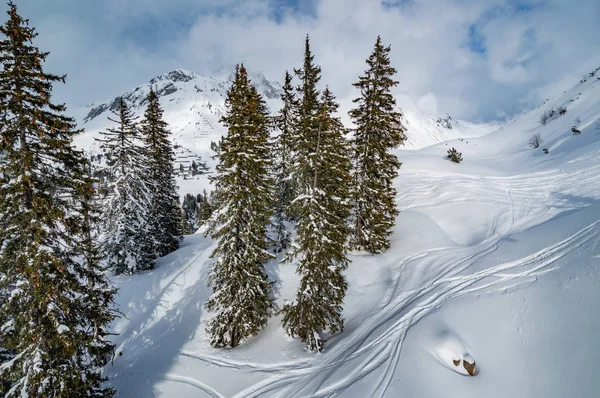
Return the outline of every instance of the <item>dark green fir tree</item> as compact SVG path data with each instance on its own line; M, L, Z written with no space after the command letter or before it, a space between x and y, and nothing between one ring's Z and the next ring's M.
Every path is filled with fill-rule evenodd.
M355 125L353 143L353 182L352 195L353 205L352 218L353 230L350 244L352 248L367 251L374 254L380 253L391 245L389 240L398 212L395 203L396 193L393 182L401 165L396 156L389 152L404 142L405 137L400 114L396 109L396 102L390 90L399 83L392 78L397 70L390 65L390 48L383 45L380 37L378 37L373 52L367 60L368 69L354 86L360 90L361 95L353 101L357 106L349 113Z
M198 199L196 195L190 194L185 194L183 199L182 206L182 224L184 227L185 234L194 234L199 227L198 218Z
M197 195L197 204L196 221L198 226L202 226L212 217L213 211L212 195L207 194L206 190L203 190L203 193Z
M275 120L279 133L276 139L274 149L274 155L275 163L273 168L275 177L275 186L277 198L273 220L275 233L274 244L274 248L277 253L288 248L290 241L290 233L287 227L287 222L294 220L291 207L291 202L294 197L294 190L292 170L293 152L293 135L298 123L298 104L292 83L292 75L286 72L281 98L283 105L278 115Z
M165 256L178 248L181 241L180 226L182 222L173 163L175 159L174 151L168 138L169 134L167 123L163 119L163 111L160 106L158 94L151 88L147 101L148 105L141 126L141 130L145 143L146 162L148 167L147 176L151 190L151 197L148 234L153 244L153 254L155 258Z
M292 131L291 139L293 151L292 173L293 177L293 183L296 190L295 196L299 196L301 187L306 185L308 180L310 180L314 174L314 165L310 158L314 156L319 129L318 124L318 116L320 108L319 98L320 92L317 87L321 77L321 68L314 63L314 57L310 49L310 43L308 34L305 41L305 50L303 66L299 69L295 69L295 73L301 83L296 87L298 98L298 120L295 127ZM298 209L299 203L296 201L292 206L292 213L299 215L300 209Z
M236 347L245 339L258 333L266 323L273 309L272 288L265 270L265 263L273 257L268 251L267 231L272 214L273 202L273 182L269 172L272 166L268 110L262 97L250 83L244 65L236 67L235 78L227 94L225 115L222 120L228 130L221 142L214 182L217 207L213 219L212 237L218 239L218 245L212 255L216 260L212 265L210 276L212 294L205 307L215 315L208 323L207 328L213 347Z
M108 265L116 274L130 274L153 268L155 256L154 241L150 233L151 195L153 186L148 178L148 164L144 144L132 111L121 97L118 109L113 112L114 118L108 117L117 126L102 133L101 143L104 151L109 154L111 160L107 166L109 197L103 208L103 229L102 250Z
M82 153L73 147L72 137L79 133L73 119L64 115L65 106L51 103L52 84L64 82L65 77L44 73L43 65L48 53L41 52L32 43L38 33L18 14L15 4L9 1L9 19L0 29L0 64L0 177L4 180L0 187L0 329L0 351L5 362L0 367L0 395L7 397L112 397L115 391L104 386L101 371L114 347L105 339L107 326L117 315L112 307L114 291L106 278L100 265L94 230L97 214L93 203L94 189L88 173L89 166Z
M349 263L345 250L348 234L347 219L349 215L349 188L351 163L347 151L346 130L335 115L338 105L328 88L318 98L316 85L320 78L320 68L315 65L307 37L304 66L297 73L301 81L299 88L300 99L299 125L296 135L296 160L294 164L294 173L297 177L297 195L294 201L298 217L297 230L297 240L289 258L299 258L297 271L301 276L301 282L295 300L282 308L284 327L289 335L300 337L309 351L322 351L326 333L334 333L343 330L342 305L348 285L342 273Z

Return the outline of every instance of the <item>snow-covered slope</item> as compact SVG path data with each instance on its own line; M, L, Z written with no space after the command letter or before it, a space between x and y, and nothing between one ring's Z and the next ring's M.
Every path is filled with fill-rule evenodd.
M473 123L465 121L455 120L449 115L442 117L437 117L415 108L403 109L403 114L404 124L407 130L407 139L404 145L403 149L419 149L450 140L457 139L466 139L483 136L499 129L501 125L497 123Z
M113 278L121 290L117 301L125 315L113 324L119 354L105 371L120 397L415 397L421 398L596 397L600 388L600 338L600 131L600 81L593 77L499 130L479 138L457 139L414 151L398 150L403 165L397 181L399 215L389 250L378 256L353 253L347 275L349 288L344 310L346 329L326 342L326 350L319 354L303 352L301 342L285 335L278 317L273 317L264 331L234 350L211 348L202 323L210 316L202 307L210 292L206 284L211 252L216 244L201 234L188 236L181 249L159 260L155 271ZM278 305L294 297L298 281L293 264L268 263L269 275L275 282ZM545 125L539 123L543 111L565 105L568 112ZM479 372L474 378L467 375L453 360L475 361ZM453 164L444 155L451 146L463 152L464 162ZM530 149L527 141L538 132L543 140L541 148ZM578 136L570 132L577 118Z

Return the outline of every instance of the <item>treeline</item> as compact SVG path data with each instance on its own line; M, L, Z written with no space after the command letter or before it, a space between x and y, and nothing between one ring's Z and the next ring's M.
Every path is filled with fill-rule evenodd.
M220 142L214 187L214 213L209 222L209 232L218 242L210 275L212 294L205 307L214 314L207 329L214 347L234 347L263 328L271 315L280 312L286 333L301 338L308 350L322 350L325 335L344 330L342 307L348 285L342 272L349 266L348 250L363 250L376 255L388 248L396 216L394 179L401 164L391 150L404 142L404 130L391 89L399 83L392 78L397 71L390 65L390 47L385 47L378 36L373 52L367 59L368 69L354 85L360 92L350 113L355 128L346 129L337 115L338 104L334 95L327 86L321 91L321 68L315 62L307 35L303 64L292 74L286 71L283 88L282 107L277 117L270 117L263 99L252 84L243 65L237 65L233 84L227 93L226 114L222 120L228 130ZM286 251L286 261L296 259L301 282L295 299L276 312L271 284L264 265L280 251ZM297 239L290 242L291 230L295 226ZM270 139L273 128L277 131L276 138Z

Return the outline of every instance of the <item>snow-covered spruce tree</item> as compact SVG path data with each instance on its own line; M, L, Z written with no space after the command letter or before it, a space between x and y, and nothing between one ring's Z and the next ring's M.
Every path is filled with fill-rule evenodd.
M367 60L369 68L354 86L360 89L361 95L353 101L358 106L349 113L355 125L353 143L353 182L352 195L353 205L352 218L353 229L350 244L352 248L367 251L374 254L382 252L390 246L389 240L398 212L395 203L396 191L392 185L401 165L396 156L389 151L402 144L405 138L404 129L401 123L401 114L395 110L396 102L390 90L399 83L392 78L396 71L391 65L389 57L390 47L384 47L379 36L373 52Z
M211 196L207 194L206 190L203 190L203 193L197 195L197 204L196 221L198 226L204 225L211 217L213 213L213 205Z
M273 181L269 175L271 164L268 110L261 96L248 80L246 69L243 65L236 67L235 78L227 94L225 116L221 119L227 128L227 135L222 139L214 183L217 207L214 216L215 225L210 235L218 240L218 245L212 255L216 260L212 265L210 276L212 294L205 307L216 314L208 323L207 330L211 338L211 344L216 347L236 347L245 339L257 334L266 323L273 309L273 303L271 295L272 287L263 265L273 257L267 250L269 244L267 234L273 207Z
M281 97L283 105L276 119L276 124L279 131L274 148L274 156L275 162L274 167L275 181L277 200L275 207L274 217L275 241L274 249L277 253L288 248L290 241L290 234L286 227L286 221L290 221L294 218L291 211L291 202L294 196L294 189L292 172L293 150L293 132L297 125L298 121L298 104L292 83L292 75L286 72L283 90Z
M190 194L185 194L183 199L182 206L182 214L184 230L186 235L195 233L199 227L199 224L197 220L198 212L198 205L197 196Z
M305 51L303 67L293 70L301 83L296 87L298 120L291 132L292 160L292 184L294 188L294 198L300 194L300 188L313 174L312 164L310 162L310 158L314 151L318 134L317 118L320 106L319 101L320 92L317 87L321 77L321 67L314 64L314 57L311 52L309 36L307 34L305 42ZM291 211L297 219L301 210L299 202L292 200Z
M106 328L117 316L117 312L114 308L114 296L117 290L111 282L105 277L106 267L101 265L102 257L99 245L99 226L101 222L100 200L95 188L96 182L89 177L91 170L90 162L86 160L84 167L79 171L81 178L74 181L81 181L76 186L74 207L81 215L80 224L73 224L74 232L71 237L79 243L75 246L80 266L78 270L79 278L86 282L88 289L86 293L89 303L82 303L83 309L89 314L91 321L88 326L90 337L90 345L89 352L90 358L95 358L93 363L97 368L105 365L106 359L114 354L114 345L106 343L105 337L109 334Z
M114 293L100 267L92 226L96 218L90 199L94 191L83 154L72 146L72 137L82 131L76 129L74 120L64 115L65 106L51 103L52 84L65 81L65 77L44 73L43 65L48 53L40 52L32 43L37 34L18 13L15 5L9 1L9 19L0 29L0 62L2 66L0 78L0 175L3 179L0 192L0 345L11 356L0 367L0 395L7 397L111 397L115 391L102 385L104 380L100 372L107 356L114 348L104 339L106 326L115 318L112 302Z
M169 134L167 123L163 121L163 111L160 106L159 97L152 88L147 98L148 105L141 126L141 130L145 143L145 152L148 169L147 176L152 193L149 220L149 238L153 243L154 258L165 256L178 248L181 241L180 231L181 219L181 213L173 166L175 158L174 151L168 138Z
M323 350L323 332L335 333L343 330L342 307L347 285L342 272L348 265L345 249L349 231L347 224L350 207L348 203L351 162L348 155L344 126L334 115L338 106L328 88L324 91L320 100L315 95L321 69L314 64L307 39L304 67L298 73L302 82L300 92L302 96L296 160L293 171L298 175L297 184L298 195L294 200L298 214L297 240L289 258L299 257L297 271L302 277L296 298L292 303L286 304L282 310L284 327L290 336L299 336L306 345L308 350Z
M103 206L103 226L102 249L109 268L116 274L132 274L142 270L152 269L154 265L154 242L149 232L149 221L151 205L151 186L148 181L148 167L139 130L132 111L121 97L118 110L112 112L116 117L108 119L118 125L101 133L103 137L99 139L103 148L110 156L111 160L107 165L109 197Z

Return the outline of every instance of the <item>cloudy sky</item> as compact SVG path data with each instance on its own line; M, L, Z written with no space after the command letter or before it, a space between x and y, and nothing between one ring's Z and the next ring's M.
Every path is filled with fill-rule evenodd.
M268 78L281 81L285 70L299 66L302 56L304 36L309 33L316 59L323 69L323 79L341 99L355 95L351 84L365 68L364 60L369 55L378 33L392 48L392 62L398 70L399 92L421 108L436 114L449 113L455 117L475 121L497 120L514 115L571 86L586 72L600 65L600 1L594 0L14 0L20 12L40 32L36 44L43 50L52 52L46 65L48 71L68 74L67 85L55 89L56 97L71 107L114 97L160 74L180 67L205 75L226 75L237 62L244 62L249 69L263 72Z

